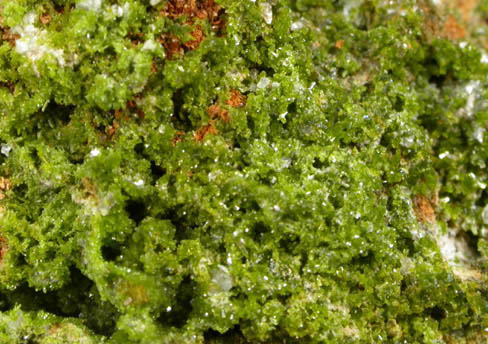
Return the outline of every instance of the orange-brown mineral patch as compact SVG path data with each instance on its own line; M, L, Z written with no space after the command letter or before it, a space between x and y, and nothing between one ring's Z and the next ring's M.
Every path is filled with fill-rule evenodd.
M451 15L449 15L443 25L443 27L441 31L440 32L440 36L452 40L457 40L462 39L466 37L467 33L464 27Z
M135 112L140 119L144 119L145 117L145 113L140 109L135 100L129 100L127 103L127 108ZM141 99L143 96L141 94L137 94L135 97L137 99Z
M339 40L335 42L335 46L337 49L341 49L344 45L344 40Z
M476 14L475 10L480 0L442 0L439 5L433 6L427 2L422 0L418 0L419 7L421 8L424 15L424 31L429 41L436 38L445 38L451 40L457 40L466 39L470 34L474 30L479 26L480 16Z
M0 44L2 42L1 41L5 41L9 43L11 47L15 47L15 41L20 38L20 35L12 33L9 27L5 26L4 27L2 13L4 8L0 7Z
M0 82L0 87L4 87L8 88L11 94L13 94L15 91L15 84L13 83Z
M117 120L113 120L112 125L106 129L107 134L111 137L115 134L117 130L120 126Z
M200 25L196 25L195 29L192 31L191 35L193 39L184 43L182 43L184 47L188 50L193 50L197 48L201 43L204 39L204 35L202 29Z
M164 46L168 59L172 59L177 56L181 56L183 54L184 50L182 45L179 39L175 36L171 34L163 34L158 40L158 42Z
M12 33L10 29L7 27L3 27L0 22L0 37L2 41L4 41L8 42L11 47L15 47L16 43L16 40L20 38L20 36L21 35Z
M130 32L128 35L128 36L131 41L132 46L136 47L138 45L143 41L143 36L145 35L141 32Z
M237 90L233 90L232 89L230 98L227 100L226 104L232 107L241 107L245 105L247 100L246 96L242 94Z
M194 135L194 140L198 142L202 142L207 135L216 135L219 133L215 126L216 121L222 121L228 124L232 119L229 111L223 108L219 104L214 104L208 107L207 112L209 114L210 120L208 124L202 126L197 129ZM225 103L233 107L238 107L246 105L246 97L236 90L231 90L231 97Z
M206 38L201 25L195 24L199 20L203 20L207 21L211 24L212 30L216 32L221 31L224 27L224 20L222 19L224 11L221 7L212 0L169 0L161 12L162 16L175 20L182 18L184 19L183 26L189 26L193 28L191 33L192 39L183 43L179 38L172 34L163 34L158 40L164 47L169 59L182 55L186 51L197 49L201 43Z
M215 128L213 119L206 125L204 125L197 129L197 130L194 135L194 140L198 142L202 142L207 135L217 135L219 131Z
M425 196L421 195L417 195L414 199L414 208L416 217L419 222L424 223L432 223L436 220L436 216L435 211L430 200L428 200Z
M173 138L172 139L172 143L174 147L178 142L180 142L184 141L184 137L185 133L184 131L176 131L176 132Z
M219 119L224 121L225 122L229 122L231 121L231 117L228 111L222 108L219 105L215 104L210 106L207 110L208 114L209 114L211 119Z
M479 0L455 0L455 6L457 7L461 14L465 22L469 22L472 18L473 13L477 6L478 6Z
M11 189L11 182L9 179L2 177L0 177L0 200L4 199L5 197L5 192Z
M173 19L177 19L183 16L185 16L187 23L193 23L197 19L203 19L209 21L214 29L218 29L223 22L222 17L223 11L221 7L212 0L169 0L165 8L160 12L164 16Z
M8 250L7 240L2 236L0 236L0 263L3 259Z
M51 15L48 13L46 13L39 16L39 18L40 22L44 25L48 24L52 19Z

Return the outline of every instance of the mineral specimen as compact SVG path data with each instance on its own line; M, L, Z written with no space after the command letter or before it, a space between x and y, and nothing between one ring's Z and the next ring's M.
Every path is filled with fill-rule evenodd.
M1 0L0 15L0 343L486 343L488 339L488 134L488 0Z

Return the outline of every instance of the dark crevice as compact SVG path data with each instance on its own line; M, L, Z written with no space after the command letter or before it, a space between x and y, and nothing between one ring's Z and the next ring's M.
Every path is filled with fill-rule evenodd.
M105 245L101 248L102 254L102 256L105 261L115 261L121 254L121 248L119 243L114 241L109 245Z
M313 167L317 169L323 169L328 167L329 165L327 160L323 161L320 159L319 158L315 158L313 162Z
M23 183L22 184L18 184L14 186L13 190L13 194L19 199L25 199L28 191L28 187L27 184Z
M429 114L422 114L424 115L419 115L418 120L419 120L419 124L427 130L427 131L432 132L438 128L439 128L439 121L438 116L436 116Z
M445 74L431 74L429 78L429 83L434 84L439 88L443 88L441 87L446 83L447 77Z
M70 267L70 283L62 288L58 291L46 294L47 298L52 298L56 300L56 302L48 301L44 303L43 308L44 309L49 312L64 317L78 317L81 311L80 304L79 302L81 295L88 293L88 292L94 283L83 275L80 270L74 267Z
M178 243L184 240L187 240L191 238L191 233L193 232L193 228L185 224L181 224L177 226L174 227L176 228L175 235L175 239Z
M70 164L71 163L75 165L80 165L84 163L85 161L84 157L80 154L73 154L73 155L69 157Z
M183 240L189 239L191 235L192 231L192 226L188 223L185 212L182 207L172 208L166 215L165 218L171 221L172 225L176 228L175 235L175 241L180 242Z
M300 243L300 239L299 236L295 235L290 235L289 237L280 239L279 242L279 247L283 249L286 252L291 254L295 254L296 250Z
M488 188L486 188L481 191L480 195L476 201L476 206L482 207L484 208L487 204L488 206Z
M9 301L6 295L2 293L0 293L0 312L5 312L11 309L14 306Z
M31 157L35 167L37 170L40 166L41 162L40 156L39 158L38 150L36 148L32 148L30 152L30 157Z
M402 98L397 96L394 103L393 104L393 109L398 112L404 111L403 110L405 101L404 103L404 100Z
M368 250L365 254L354 257L351 261L351 265L355 266L359 271L363 272L365 271L365 267L371 267L373 264L375 260L375 256L373 252Z
M398 247L403 250L406 251L408 257L413 257L415 253L415 244L414 240L410 237L400 237L397 242Z
M147 215L147 210L145 204L140 200L129 200L126 204L125 209L128 214L130 219L134 221L137 226Z
M40 112L43 113L43 117L47 118L50 120L54 120L59 121L63 125L67 125L69 122L72 115L76 108L74 105L65 105L59 104L51 100L44 110Z
M457 235L456 237L457 241L465 241L469 249L469 254L471 259L474 260L478 259L482 256L481 255L478 249L478 244L479 238L476 234L475 236L471 231L460 231Z
M260 207L256 200L252 199L250 200L246 200L242 205L241 203L241 208L240 210L244 213L255 213L259 211L260 209Z
M188 116L184 113L183 108L185 102L184 97L184 89L177 89L173 94L172 100L173 104L173 114L172 119L174 128L178 130L184 131L188 131L192 128L192 124Z
M212 329L205 331L203 335L205 344L225 344L229 343L236 344L245 344L249 343L245 338L241 330L239 325L237 325L224 333L221 333Z
M300 276L301 275L303 275L305 271L305 267L307 266L308 260L308 254L305 252L304 251L301 255Z
M343 195L339 192L331 197L330 196L330 201L334 208L337 209L341 209L344 205L344 200Z
M134 147L134 151L138 154L142 155L144 151L144 143L141 142L137 144Z
M233 143L233 149L240 149L241 147L241 146L238 140L236 139Z
M251 133L254 133L256 130L255 131L256 125L254 120L250 115L247 119L247 125Z
M251 236L254 241L259 242L261 241L264 234L269 232L270 231L268 227L262 222L257 222L253 227L251 232Z
M408 286L406 281L405 280L404 278L401 282L400 289L400 290L402 294L405 293L406 289L407 291Z
M440 321L446 317L446 311L443 309L437 306L434 306L436 307L426 309L426 313L430 315L434 320L439 321Z
M388 148L390 147L390 141L389 132L384 132L381 137L380 140L380 145L381 145Z
M118 314L115 308L110 303L102 302L93 281L84 276L80 270L73 266L70 269L70 281L65 286L58 290L47 292L37 291L25 284L20 286L14 291L2 294L0 298L0 303L1 311L6 311L13 308L15 305L19 305L24 312L35 312L44 311L60 317L67 317L80 319L90 330L99 335L109 336L113 334L115 330L115 324Z
M154 182L155 182L165 175L167 171L166 170L166 169L158 165L155 161L151 160L150 163L151 174L152 174Z
M186 276L177 288L177 292L175 296L171 311L163 311L159 317L158 322L166 326L169 326L177 328L182 328L187 323L191 313L193 309L192 306L192 302L194 295L196 287L196 283L188 276Z
M288 105L287 110L288 114L296 114L297 112L297 103L295 102L293 102Z

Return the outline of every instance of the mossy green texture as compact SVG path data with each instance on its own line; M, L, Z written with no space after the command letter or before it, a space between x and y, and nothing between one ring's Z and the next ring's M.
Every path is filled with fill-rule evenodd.
M488 172L488 109L487 0L468 8L449 7L448 2L361 0L222 0L193 2L197 8L214 8L219 19L206 20L205 14L167 15L170 7L191 6L192 1L117 0L5 0L1 1L0 85L0 161L1 189L0 340L5 343L483 343L488 341ZM237 105L230 99L237 94L241 97ZM480 24L470 28L469 18Z

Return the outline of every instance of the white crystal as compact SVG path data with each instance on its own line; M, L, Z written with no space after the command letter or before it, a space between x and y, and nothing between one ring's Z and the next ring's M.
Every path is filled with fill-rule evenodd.
M472 117L475 105L476 96L476 92L480 85L479 81L472 81L465 86L465 90L468 95L465 107L465 112L468 117Z
M483 210L482 213L482 219L485 224L488 224L488 205L486 205Z
M107 193L99 202L94 211L95 215L97 212L103 216L107 216L109 213L115 202L114 203L113 194L111 193Z
M291 30L294 31L301 29L305 26L304 20L303 19L299 19L301 20L296 21L291 24Z
M484 129L485 128L480 127L476 127L476 128L473 133L474 138L480 143L483 143Z
M90 155L91 157L95 157L99 155L100 154L100 150L97 148L95 148L90 151Z
M23 23L28 25L29 24L34 24L36 20L37 16L35 12L28 12L23 18Z
M212 281L216 284L225 292L229 291L232 288L233 284L232 277L226 267L219 264L216 270L215 268L212 272Z
M116 5L112 5L112 12L119 17L122 17L124 14L124 9L120 6Z
M7 144L2 143L1 146L1 153L8 157L11 150L12 150L12 146L11 146Z
M64 53L63 49L54 49L44 42L46 40L47 32L46 30L41 30L34 26L37 14L30 12L23 17L23 25L14 27L12 31L21 37L17 39L15 48L18 53L26 56L33 62L43 57L44 55L49 54L53 55L61 66L65 66Z
M442 159L443 159L449 155L449 152L447 151L444 152L439 154L439 158Z
M144 46L143 44L142 50L146 50L151 51L155 50L157 48L157 44L152 39L148 39L150 40L145 41Z
M101 9L102 1L103 0L82 0L77 3L77 8L79 8L89 10L98 11Z
M451 262L455 261L456 257L458 256L458 252L455 239L447 235L441 235L437 240L438 245L441 253L442 255L446 260L446 261Z
M481 61L483 63L488 64L488 54L487 54L483 52L482 54Z
M265 22L269 25L272 23L273 16L272 7L270 3L265 2L260 4L261 9L261 13Z
M265 77L264 77L260 79L257 85L258 90L259 89L262 89L267 88L270 84L271 82L269 78Z

